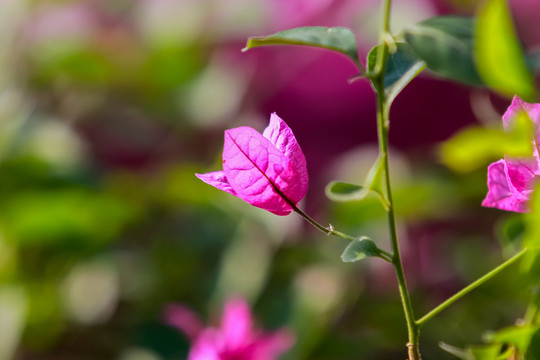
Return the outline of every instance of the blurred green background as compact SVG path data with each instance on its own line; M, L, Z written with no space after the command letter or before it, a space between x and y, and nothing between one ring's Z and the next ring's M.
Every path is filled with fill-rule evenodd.
M288 359L404 359L406 332L392 268L376 259L353 264L342 264L339 256L347 244L317 232L296 216L278 217L248 205L199 181L193 173L219 170L223 130L242 124L262 130L274 110L290 124L305 152L311 177L310 190L302 207L319 220L354 235L368 235L382 247L389 249L384 212L374 197L360 203L334 204L323 197L324 184L333 179L360 182L375 157L374 99L368 84L347 84L355 69L344 59L319 51L281 47L240 52L247 38L301 25L344 25L356 32L362 57L377 38L378 0L295 0L84 0L78 1L0 0L0 359L84 359L163 360L186 358L189 340L162 321L162 309L171 302L184 303L211 323L228 295L240 294L249 299L260 327L271 329L288 326L297 334L297 345L284 357ZM425 76L413 82L396 103L392 161L396 202L406 270L418 316L501 261L513 244L497 242L522 224L519 217L479 206L486 192L485 166L466 173L454 173L441 164L437 151L440 142L463 126L483 117L496 124L509 100L494 97L482 89L474 89ZM509 325L524 314L530 290L519 281L517 268L512 268L446 311L426 326L421 337L424 359L452 359L438 348L439 340L458 346L481 342L483 333ZM472 1L395 1L394 30L441 13L471 14L477 4ZM528 1L512 2L523 41L530 47L538 44Z

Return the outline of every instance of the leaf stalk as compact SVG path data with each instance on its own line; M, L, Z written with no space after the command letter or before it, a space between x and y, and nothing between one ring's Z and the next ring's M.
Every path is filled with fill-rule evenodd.
M503 263L487 273L452 296L443 302L425 315L423 317L416 321L416 325L419 327L423 326L424 324L437 315L442 311L454 303L473 290L480 286L511 265L523 256L529 249L525 248L507 260Z

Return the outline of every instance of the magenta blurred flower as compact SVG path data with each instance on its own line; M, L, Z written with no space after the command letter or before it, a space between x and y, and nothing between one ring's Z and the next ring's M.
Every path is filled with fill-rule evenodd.
M204 329L196 316L188 309L180 305L170 305L165 312L165 320L170 324L188 335L193 343L187 360L275 360L281 354L292 346L294 337L288 330L279 330L273 333L263 333L253 328L252 316L248 305L243 299L233 298L226 303L220 328L209 327Z
M494 207L503 210L519 212L529 212L528 202L540 175L540 160L537 141L540 127L540 104L530 104L515 96L511 105L503 116L503 122L505 129L508 129L512 120L521 112L525 111L532 121L535 127L536 136L532 139L533 143L533 157L524 159L503 159L491 164L488 169L488 194L481 205L488 207Z
M273 113L268 126L264 131L262 135L250 127L239 127L225 131L225 136L223 154L223 171L219 171L195 175L207 183L242 199L254 206L267 210L277 215L288 215L296 204L306 196L308 184L308 177L305 157L291 130L280 117Z

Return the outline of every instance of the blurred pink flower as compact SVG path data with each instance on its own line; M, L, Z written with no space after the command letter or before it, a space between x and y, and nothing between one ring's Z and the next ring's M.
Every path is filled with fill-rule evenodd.
M536 184L537 179L540 175L540 160L537 141L538 137L538 131L540 127L540 104L530 104L515 96L511 105L503 116L503 122L505 129L508 129L512 120L522 111L526 112L532 121L535 127L536 134L533 139L533 157L524 159L503 159L491 164L488 169L488 194L481 205L488 207L494 207L503 210L519 212L529 212L528 202Z
M29 17L27 26L25 29L25 34L31 45L35 44L50 43L69 40L73 41L86 42L91 38L92 33L97 30L95 14L89 2L82 1L77 3L61 4L41 4L37 6L33 14Z
M291 130L280 117L273 113L268 126L264 131L262 135L250 127L239 127L225 131L225 136L223 154L223 171L195 175L203 181L219 189L238 197L255 206L269 211L277 215L288 215L296 204L305 197L308 185L308 177L305 157Z
M253 328L252 316L248 305L243 299L233 298L226 302L220 328L209 327L204 329L196 316L188 309L180 305L172 305L167 308L165 314L165 320L171 325L188 335L193 343L187 360L274 360L293 345L293 336L288 330L281 330L271 333L263 333Z

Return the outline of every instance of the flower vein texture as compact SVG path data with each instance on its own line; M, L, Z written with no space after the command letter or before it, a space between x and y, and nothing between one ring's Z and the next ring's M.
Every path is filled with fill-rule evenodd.
M252 128L248 127L239 127L225 131L223 154L223 170L202 174L195 175L208 184L233 195L247 202L252 205L282 216L289 214L297 203L306 196L308 185L308 177L305 157L291 130L279 116L273 113L268 126L261 134Z

